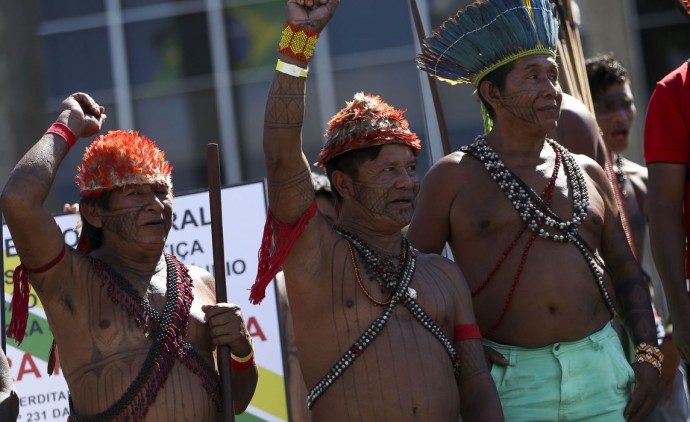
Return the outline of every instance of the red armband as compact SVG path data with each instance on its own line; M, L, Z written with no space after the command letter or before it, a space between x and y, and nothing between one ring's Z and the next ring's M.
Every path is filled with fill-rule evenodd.
M61 137L66 141L68 145L68 149L72 148L76 142L77 138L73 131L66 125L59 122L55 122L47 129L46 134L50 133L55 134Z
M242 358L238 357L231 353L231 365L232 369L236 371L241 372L245 371L253 366L254 362L254 351L253 346L251 352L247 356Z
M481 339L482 337L480 330L477 324L465 324L461 325L454 326L454 342L465 340L474 339Z

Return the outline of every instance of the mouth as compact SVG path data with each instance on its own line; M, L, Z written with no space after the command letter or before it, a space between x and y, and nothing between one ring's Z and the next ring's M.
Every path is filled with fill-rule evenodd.
M556 105L548 105L550 106L546 106L538 108L537 107L537 111L541 112L552 113L558 113L559 111L559 107Z
M392 204L402 206L408 206L413 204L413 200L408 198L400 198L402 199L398 199L391 201Z
M629 135L629 131L624 129L620 129L622 130L616 130L611 133L612 137L619 140L623 140L627 139Z
M164 227L164 221L162 220L155 220L143 224L143 226L150 227Z

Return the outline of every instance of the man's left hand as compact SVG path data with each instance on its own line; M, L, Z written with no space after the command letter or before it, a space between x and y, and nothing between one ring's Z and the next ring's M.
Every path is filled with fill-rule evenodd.
M647 363L634 363L632 366L635 373L635 384L630 401L624 412L624 415L627 421L636 422L642 422L655 406L657 401L657 387L659 380L659 372L651 365Z

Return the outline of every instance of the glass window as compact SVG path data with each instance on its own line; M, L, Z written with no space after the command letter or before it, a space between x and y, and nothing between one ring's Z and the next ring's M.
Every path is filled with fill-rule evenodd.
M227 8L225 15L226 32L228 49L232 70L243 70L256 67L273 65L278 56L276 52L285 18L285 0L270 0L250 5Z
M215 97L213 90L208 90L179 95L140 99L134 100L135 127L143 135L155 141L166 153L166 157L174 167L173 180L176 192L181 193L207 187L208 183L205 146L209 143L218 143L220 138Z
M237 131L240 144L242 168L243 172L242 176L243 180L254 180L265 177L266 173L265 168L264 154L262 145L263 139L264 112L270 83L270 79L266 79L255 83L245 84L235 86L233 91L235 98L237 118ZM310 164L316 162L323 143L323 134L326 122L321 120L319 109L318 96L315 90L314 81L307 79L308 98L303 129L303 146L305 154ZM270 72L271 79L274 72Z
M125 33L131 84L135 85L140 84L176 81L177 79L211 74L212 68L207 26L205 13L194 14L127 24L125 28Z
M678 0L658 1L640 0L636 0L637 9L639 14L676 10L681 10L674 4Z
M132 8L152 5L168 3L196 3L201 0L121 0L122 8Z
M105 10L104 0L90 0L86 1L80 0L62 0L58 1L52 0L40 0L40 8L42 20L50 20L75 17L104 12Z
M409 9L405 3L400 0L377 0L366 2L366 12L364 11L361 3L344 1L339 4L336 18L329 23L329 37L333 55L359 53L408 45L417 40L416 34L413 36Z
M76 91L92 92L97 90L112 89L113 85L110 58L110 50L106 28L84 30L43 36L43 44L46 87L48 96L62 98Z
M657 81L661 79L669 72L677 67L684 61L690 59L690 46L687 42L690 37L690 25L686 24L654 28L641 31L641 38L646 67L647 86L651 94L655 86Z

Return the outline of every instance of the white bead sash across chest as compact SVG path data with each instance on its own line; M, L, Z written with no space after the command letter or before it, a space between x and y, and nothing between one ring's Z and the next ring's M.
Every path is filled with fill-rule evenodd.
M579 227L586 217L589 204L589 196L586 179L580 166L569 151L555 141L550 139L545 140L549 145L560 153L568 182L572 190L573 204L572 220L565 221L552 211L539 195L515 174L507 168L498 155L488 144L484 136L478 136L473 144L461 148L460 150L476 158L482 162L489 174L510 201L528 228L544 239L564 243L573 243L584 257L597 284L603 299L609 310L612 318L616 315L615 306L607 290L598 264L605 268L597 255L578 234Z

